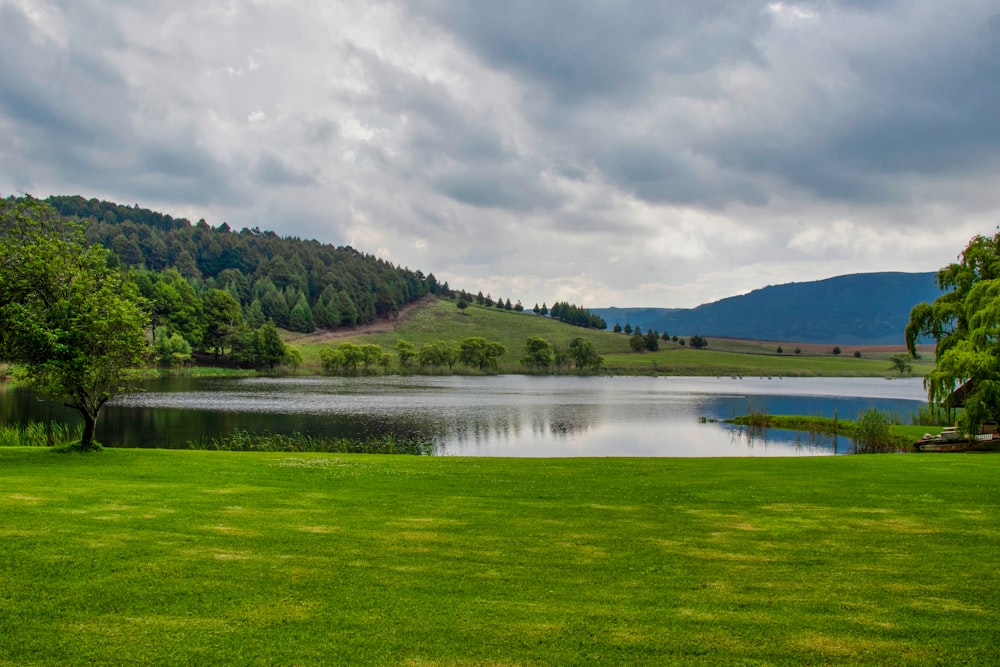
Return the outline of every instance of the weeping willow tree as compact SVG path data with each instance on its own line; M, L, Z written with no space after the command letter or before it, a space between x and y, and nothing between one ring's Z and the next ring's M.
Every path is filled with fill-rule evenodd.
M961 254L959 261L941 269L936 276L938 286L945 293L931 304L921 303L912 309L906 331L906 340L909 352L915 356L917 339L929 336L937 342L935 369L924 379L931 407L948 410L960 406L964 408L957 416L956 423L966 433L979 433L983 422L1000 420L1000 231L992 237L975 236Z

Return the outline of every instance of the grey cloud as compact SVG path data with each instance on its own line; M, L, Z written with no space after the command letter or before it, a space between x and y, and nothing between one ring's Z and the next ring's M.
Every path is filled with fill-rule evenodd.
M378 145L367 150L378 163L395 169L407 178L426 182L436 191L457 202L483 208L496 208L517 212L553 207L562 199L559 195L546 189L538 172L538 165L531 159L518 154L503 134L504 128L484 117L465 101L457 99L444 87L393 67L371 54L355 51L356 55L363 60L379 91L376 107L387 116L407 115L406 128L397 128L400 145L392 158Z
M182 145L152 145L140 149L133 157L131 169L124 169L116 175L115 182L117 186L138 190L147 197L155 199L179 199L199 204L221 201L234 201L235 197L231 183L231 167L220 162L208 153L195 145L186 143Z
M720 62L758 58L753 35L768 24L761 2L706 2L695 0L653 3L642 1L607 3L598 2L521 0L503 3L472 3L429 0L412 3L415 8L450 30L487 63L527 75L557 98L573 103L594 96L634 95L642 90L660 73L689 74L710 70Z
M524 212L533 210L550 208L556 205L560 199L556 194L545 190L541 185L538 177L529 173L505 173L487 169L473 172L453 172L439 178L436 183L438 190L453 200L477 207L490 208L497 208L513 212Z
M67 8L65 36L55 41L41 37L23 14L8 5L0 5L0 22L9 27L0 46L0 117L5 117L18 134L18 156L25 169L23 180L33 182L68 182L74 193L85 187L101 193L128 193L127 199L179 200L203 203L231 196L231 169L214 158L194 137L195 129L191 123L160 130L156 135L140 133L134 125L134 113L149 102L140 98L113 62L125 44L114 25L90 5L74 4ZM75 20L94 15L94 21Z
M262 185L291 186L305 186L317 184L316 176L303 170L295 168L288 164L278 156L268 152L263 155L258 161L254 173Z
M714 209L733 202L758 205L767 204L767 194L750 179L725 173L695 156L675 156L676 148L668 143L641 145L623 143L614 147L611 153L604 158L603 167L622 186L644 201L656 203L669 203L679 205L704 205Z
M331 120L322 120L310 123L305 129L304 134L305 140L310 143L326 144L330 142L338 135L339 127L337 123Z
M735 285L765 274L769 283L830 271L935 269L944 235L961 223L961 236L940 262L948 261L984 219L994 225L1000 202L990 183L1000 169L1000 20L994 0L750 0L457 2L441 0L340 3L228 3L112 3L54 0L63 14L50 41L39 37L16 5L0 1L0 186L102 196L220 220L356 246L452 281L454 287L490 289L530 303L589 288L636 305L697 305L659 300L688 290L710 299L709 285ZM813 244L834 222L861 239L907 223L908 251L889 255L848 243ZM546 292L514 293L517 283Z
M449 160L481 162L510 160L513 156L501 136L502 129L481 117L464 101L456 99L442 86L393 66L369 52L355 48L351 51L363 63L377 89L377 97L370 102L380 113L393 118L405 114L409 120L409 134L404 137L409 158L424 165Z
M1000 107L1000 79L995 74L1000 42L995 35L996 16L988 19L971 12L938 25L920 23L899 25L912 46L903 53L877 43L878 35L859 36L854 53L842 54L856 81L841 97L821 98L781 127L762 123L730 127L706 144L704 149L721 164L746 173L767 173L782 182L826 199L874 203L903 195L898 182L915 175L947 174L954 178L1000 168L1000 128L995 111Z
M0 112L22 128L36 132L31 138L35 141L50 141L54 144L106 144L115 140L114 126L121 121L123 113L115 106L116 92L122 85L121 79L103 63L87 54L78 52L72 44L64 49L55 44L41 41L34 35L34 28L21 12L8 5L0 5L0 24L5 25L4 38L0 44Z

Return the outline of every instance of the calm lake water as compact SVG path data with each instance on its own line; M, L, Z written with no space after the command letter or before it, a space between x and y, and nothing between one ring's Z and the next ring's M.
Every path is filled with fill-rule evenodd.
M143 392L120 397L104 408L97 438L108 446L147 447L184 447L188 441L228 435L237 430L369 438L388 434L431 439L440 455L527 457L625 456L665 457L830 455L849 452L851 441L773 430L753 438L737 427L714 422L755 411L850 418L871 407L897 414L904 423L927 401L920 379L799 378L551 377L519 376L473 377L328 378L167 379L147 384ZM73 413L56 404L41 401L26 391L0 385L0 422L73 418Z

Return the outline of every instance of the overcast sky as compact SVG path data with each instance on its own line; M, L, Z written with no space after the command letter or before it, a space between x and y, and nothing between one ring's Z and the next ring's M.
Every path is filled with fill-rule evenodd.
M995 0L824 0L777 2L749 0L594 1L304 0L0 0L0 194L81 194L235 227L254 227L354 247L465 288L532 304L565 299L586 306L692 306L773 284L870 271L933 271L953 260L975 233L993 234L1000 223L1000 4Z

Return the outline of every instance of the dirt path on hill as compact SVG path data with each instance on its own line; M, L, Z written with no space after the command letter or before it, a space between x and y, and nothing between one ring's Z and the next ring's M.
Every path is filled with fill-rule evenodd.
M427 295L401 308L397 317L390 319L378 319L370 323L350 328L340 328L333 330L321 330L309 334L293 333L286 338L286 343L295 344L300 343L319 344L376 333L385 333L393 331L404 321L415 313L428 307L436 301L437 297L431 295Z

